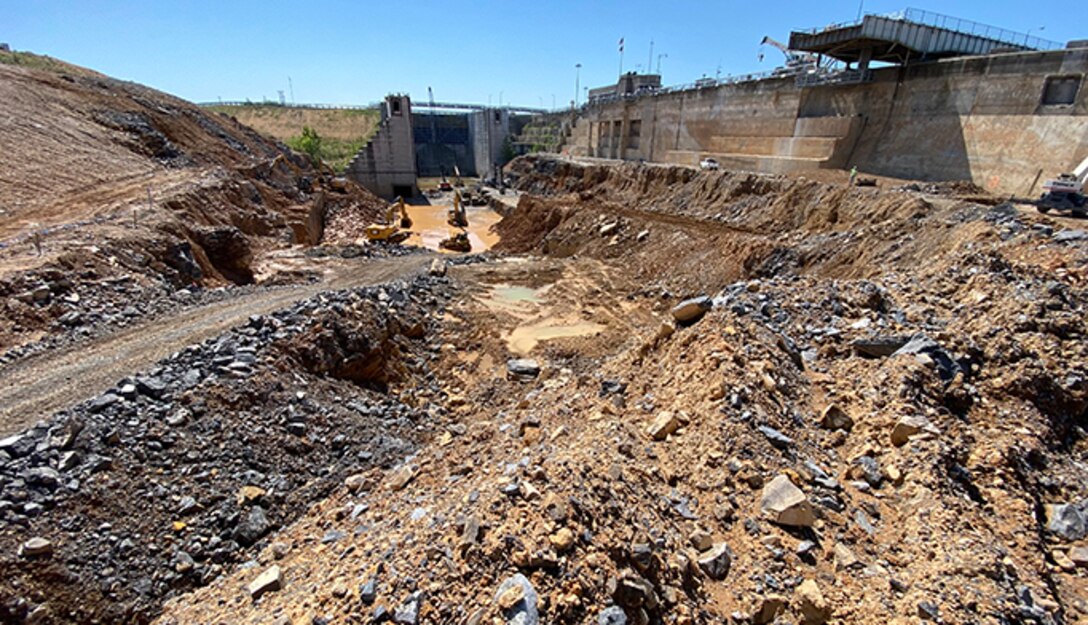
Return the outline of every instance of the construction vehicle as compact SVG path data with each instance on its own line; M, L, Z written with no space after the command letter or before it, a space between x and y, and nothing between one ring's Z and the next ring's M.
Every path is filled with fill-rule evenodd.
M395 202L391 204L387 209L386 219L388 223L395 223L398 214L401 228L410 229L413 223L407 211L406 204L402 197L398 196Z
M453 168L455 179L453 185L454 187L461 188L465 186L462 180L458 165L454 165L454 170Z
M467 216L460 191L454 191L453 203L448 212L447 219L447 223L453 227L464 228L468 226Z
M769 45L777 49L782 52L786 59L784 67L777 68L774 72L775 75L783 76L810 73L819 71L819 57L813 54L797 52L788 48L787 46L766 35L761 41L761 45Z
M1088 198L1085 194L1085 186L1088 181L1088 158L1086 158L1070 173L1062 173L1056 179L1048 180L1043 185L1044 193L1036 204L1038 211L1045 214L1051 210L1067 210L1075 217L1088 217Z
M376 223L368 225L364 230L366 238L371 241L383 241L399 243L407 239L411 234L407 229L411 227L412 221L408 215L404 199L399 196L396 201L390 204L387 208L385 218L385 223Z
M462 231L460 232L452 233L449 237L441 241L439 245L441 248L459 252L467 252L471 251L471 243L466 232Z
M454 190L451 184L448 180L445 174L443 172L441 180L438 187L440 191L446 192Z

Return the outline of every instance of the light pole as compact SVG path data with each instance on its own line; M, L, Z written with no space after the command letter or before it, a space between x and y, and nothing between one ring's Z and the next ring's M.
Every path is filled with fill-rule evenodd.
M578 100L580 89L580 69L583 65L580 63L575 64L576 71L576 75L575 102L575 108L578 104Z
M1038 27L1029 29L1025 35L1025 47L1028 47L1028 41L1030 37L1030 33L1034 30L1041 32L1041 31L1045 30L1045 26L1040 26Z
M668 58L667 53L662 53L657 55L657 63L656 72L659 76L661 72L661 61L663 57Z

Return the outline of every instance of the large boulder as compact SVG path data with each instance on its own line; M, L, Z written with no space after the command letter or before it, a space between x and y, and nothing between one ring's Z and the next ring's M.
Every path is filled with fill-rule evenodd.
M765 485L763 490L760 505L761 512L772 521L781 525L804 527L810 527L815 521L813 509L805 494L784 475L779 475Z
M680 323L692 323L698 320L707 312L712 308L712 299L707 296L701 296L682 301L671 309L671 313L674 319Z
M1071 541L1079 540L1088 534L1088 521L1085 517L1084 510L1074 504L1051 504L1046 507L1047 517L1047 530L1066 540Z

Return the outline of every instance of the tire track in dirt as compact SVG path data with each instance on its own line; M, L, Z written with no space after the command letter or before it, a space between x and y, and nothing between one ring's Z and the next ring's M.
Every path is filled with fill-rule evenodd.
M11 435L69 406L92 397L108 389L120 379L144 369L175 352L219 334L246 321L252 315L268 314L324 291L373 285L411 276L425 269L434 257L430 253L376 260L349 267L350 272L340 271L330 279L319 283L252 292L227 300L183 311L170 317L150 319L107 336L59 350L39 354L0 370L0 437Z

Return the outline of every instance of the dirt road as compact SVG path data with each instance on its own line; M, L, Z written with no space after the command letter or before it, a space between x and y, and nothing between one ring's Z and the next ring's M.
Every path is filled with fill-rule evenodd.
M326 280L318 283L251 292L235 298L184 311L172 317L152 319L93 341L37 355L0 370L0 438L18 432L61 409L99 394L125 376L133 374L187 346L217 335L255 315L271 313L322 291L371 285L411 276L427 267L433 257L427 253L370 261L339 270Z

